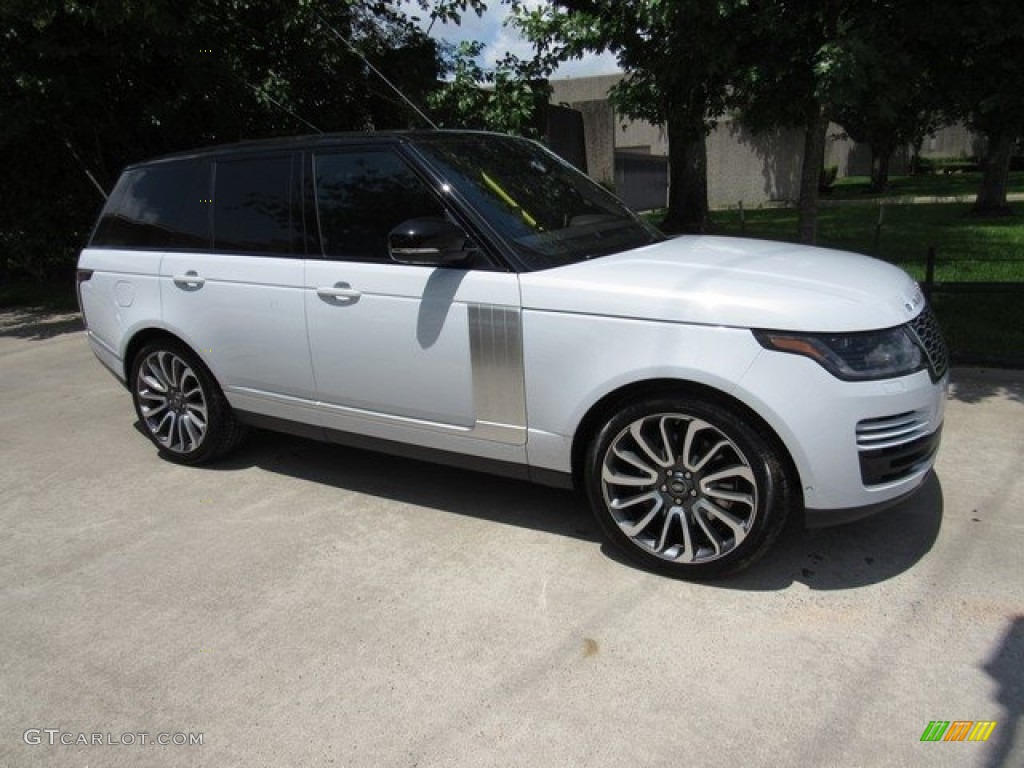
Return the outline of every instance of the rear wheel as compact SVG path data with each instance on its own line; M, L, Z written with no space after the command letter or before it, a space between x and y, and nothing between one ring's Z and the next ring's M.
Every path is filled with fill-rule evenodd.
M608 537L632 558L653 569L682 578L712 578L740 570L759 558L777 538L794 503L792 485L774 440L746 422L726 404L710 399L667 396L653 398L625 407L609 419L591 443L586 457L585 480L589 499L597 520Z
M166 459L185 464L202 464L221 457L237 445L244 433L216 382L200 359L184 345L172 339L163 339L147 343L136 356L132 367L131 384L136 413L148 436Z

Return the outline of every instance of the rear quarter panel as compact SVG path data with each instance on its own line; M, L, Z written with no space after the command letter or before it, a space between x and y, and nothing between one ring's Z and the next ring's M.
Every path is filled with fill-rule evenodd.
M86 248L80 255L78 268L93 270L92 278L80 284L80 291L83 313L86 320L90 342L103 362L120 378L124 378L124 355L129 340L139 329L152 326L161 316L159 273L163 252L151 251Z

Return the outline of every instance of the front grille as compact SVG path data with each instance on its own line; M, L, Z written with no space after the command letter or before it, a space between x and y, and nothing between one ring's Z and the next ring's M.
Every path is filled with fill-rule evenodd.
M937 381L947 372L949 365L949 357L947 347L942 335L940 327L930 306L925 306L922 312L908 324L925 350L929 364L929 371L933 380Z

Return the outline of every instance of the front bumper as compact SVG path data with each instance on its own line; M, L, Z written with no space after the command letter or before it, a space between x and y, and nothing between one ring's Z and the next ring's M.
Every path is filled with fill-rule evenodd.
M850 507L842 509L824 509L804 508L804 526L809 529L816 529L846 524L872 516L888 510L907 502L918 494L924 486L925 477L922 477L917 486L901 495L886 501L877 502L859 507Z
M799 475L808 516L821 525L855 519L886 508L916 490L932 468L941 437L948 385L948 374L934 382L927 371L887 380L858 382L839 381L813 361L803 357L767 351L758 357L741 382L736 394L769 422L789 451Z

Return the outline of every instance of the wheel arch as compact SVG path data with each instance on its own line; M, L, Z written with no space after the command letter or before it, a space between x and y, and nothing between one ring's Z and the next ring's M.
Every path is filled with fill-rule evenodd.
M123 356L124 374L125 385L130 388L131 373L134 361L139 352L147 343L159 339L167 339L177 342L191 351L203 364L211 374L217 380L206 360L183 338L165 328L153 326L149 326L136 331L126 344Z
M784 462L786 471L793 480L792 487L795 493L799 494L799 506L803 505L801 476L796 463L786 443L771 425L753 409L741 400L721 390L705 384L681 379L659 378L633 382L622 386L606 394L589 408L579 423L574 433L571 451L571 466L574 485L578 488L584 487L583 476L587 448L605 422L618 410L628 403L640 399L659 396L680 395L699 397L710 402L722 404L740 415L775 447Z
M218 379L206 361L188 341L170 330L156 325L140 329L132 335L125 346L123 361L126 371L125 383L132 396L137 416L144 432L164 457L176 463L191 465L206 464L227 454L244 439L247 429L235 416ZM196 389L204 401L205 409L198 440L189 429L191 441L184 452L180 452L160 439L153 427L148 424L140 404L137 384L132 381L132 373L143 351L155 342L177 349L171 353L180 356L185 355L184 363L192 368L199 385ZM193 397L191 392L186 397Z

